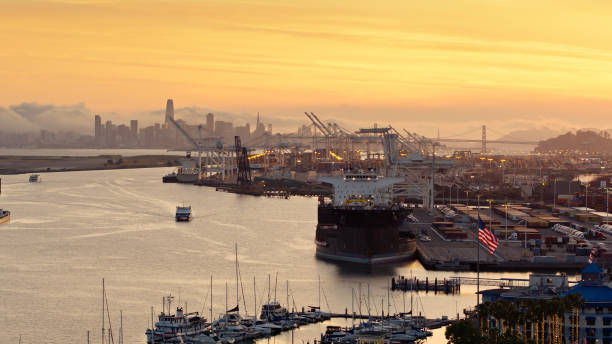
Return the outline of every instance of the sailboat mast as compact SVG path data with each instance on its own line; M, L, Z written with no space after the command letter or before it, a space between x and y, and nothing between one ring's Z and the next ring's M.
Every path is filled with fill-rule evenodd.
M236 266L236 302L238 309L239 307L239 281L238 262L238 252L237 243L235 243L235 252L236 260L235 264Z
M105 324L104 315L105 317L104 310L104 304L105 294L104 277L102 280L102 323L102 327L101 331L102 335L101 340L102 338L102 344L106 343L105 342Z
M256 289L256 278L254 275L253 279L254 295L254 313L255 321L257 318L257 306Z
M289 312L290 307L289 302L289 284L287 279L286 284L286 288L287 304L287 309Z
M351 302L351 309L352 323L354 329L354 314L355 316L354 307L354 287L352 287Z
M123 327L122 314L122 310L120 310L120 333L119 340L120 344L123 344Z
M271 285L271 277L269 273L268 276L268 292L267 303L270 303Z
M210 282L210 321L212 324L213 318L213 277L211 273Z
M320 274L318 277L318 302L319 312L321 309L321 287Z
M389 280L387 280L387 316L389 316L390 310L390 301L389 299L390 295Z
M358 287L359 295L359 299L358 307L360 316L360 320L362 317L362 313L361 302L362 300L361 295L362 297L361 290L361 282L359 282Z
M367 302L368 318L372 317L371 316L370 311L370 286L368 282L367 287Z
M275 276L275 285L274 298L274 302L278 301L277 300L277 285L278 275L278 271Z

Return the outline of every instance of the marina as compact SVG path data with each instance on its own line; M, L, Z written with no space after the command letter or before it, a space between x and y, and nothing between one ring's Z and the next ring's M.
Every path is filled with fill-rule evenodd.
M31 186L19 175L2 176L2 201L11 204L12 223L0 226L4 239L0 245L5 264L0 267L0 274L15 284L0 288L0 295L5 302L5 330L7 340L16 341L21 334L24 342L45 337L52 343L61 343L63 338L85 338L86 330L90 330L92 342L99 342L99 279L105 277L113 330L119 322L120 309L123 314L123 334L126 343L146 343L145 330L151 326L151 305L159 302L154 311L154 316L161 312L161 295L176 294L175 305L188 303L185 314L197 311L209 318L210 301L203 308L204 300L210 300L210 275L213 274L213 315L224 314L225 281L235 281L234 260L234 240L240 245L239 261L243 281L256 279L258 306L266 299L267 277L272 273L272 285L277 272L279 281L289 280L290 305L318 305L318 276L321 276L321 304L326 312L350 316L330 319L320 325L312 324L295 330L295 341L318 339L328 325L350 326L352 298L358 315L358 297L361 293L362 315L367 314L368 285L370 292L370 312L372 316L380 314L382 299L386 300L390 277L400 275L443 279L457 274L427 272L417 260L409 260L399 265L382 265L374 269L317 259L314 241L318 200L311 198L264 198L218 192L211 188L196 188L178 183L162 184L158 176L172 172L172 168L141 169L137 179L131 170L87 171L64 173L44 173L44 187L51 191L31 199ZM445 296L422 292L414 298L415 314L434 320L454 314L474 305L473 286L462 286L461 294ZM175 207L183 201L198 211L190 223L174 223ZM409 312L409 298L403 299L402 293L394 291L390 293L391 314ZM241 301L240 311L245 317L254 315L254 296L245 283L246 309ZM34 314L46 319L25 334L17 324L25 322ZM290 331L276 336L277 343L291 343ZM435 331L427 342L444 343L443 335ZM20 312L33 303L40 305L30 313ZM88 189L88 195L74 193L75 187ZM72 286L70 295L62 296L67 282ZM229 299L235 300L235 289L230 288ZM496 273L484 273L482 277L496 277ZM510 273L517 278L526 275ZM242 217L233 216L241 211Z

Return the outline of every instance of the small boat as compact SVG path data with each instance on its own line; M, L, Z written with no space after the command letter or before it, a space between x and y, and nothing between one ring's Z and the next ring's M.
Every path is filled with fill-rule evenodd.
M172 172L162 177L162 182L165 183L176 183L178 182L177 178L177 174L176 172Z
M177 222L182 221L190 221L192 217L191 210L191 206L187 206L183 205L184 206L177 206L176 209L176 213L175 217Z
M4 223L8 223L10 220L10 211L6 210L0 209L0 224Z
M32 174L31 176L30 174L29 181L31 183L37 183L41 182L41 178L39 174Z

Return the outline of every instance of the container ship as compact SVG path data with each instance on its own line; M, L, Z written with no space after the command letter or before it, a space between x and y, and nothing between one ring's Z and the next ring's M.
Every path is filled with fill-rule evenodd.
M324 198L319 198L318 215L318 221L315 240L317 257L325 259L366 264L391 263L412 258L416 250L416 241L413 234L400 230L409 213L408 209L392 202L392 185L403 180L402 178L386 177L380 177L371 172L367 173L359 173L346 173L342 176L332 177L322 177L318 180L333 185L333 196L331 202L326 202Z

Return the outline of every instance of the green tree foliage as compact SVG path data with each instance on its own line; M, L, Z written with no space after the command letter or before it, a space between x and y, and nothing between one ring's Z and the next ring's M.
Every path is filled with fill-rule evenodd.
M530 343L560 343L564 337L562 323L564 314L569 313L573 314L583 307L583 301L580 295L571 294L561 298L544 299L532 300L528 299L516 301L500 300L493 302L485 302L479 305L478 310L480 317L479 322L474 319L468 319L462 320L448 326L445 333L446 338L449 344L486 343L507 344Z

